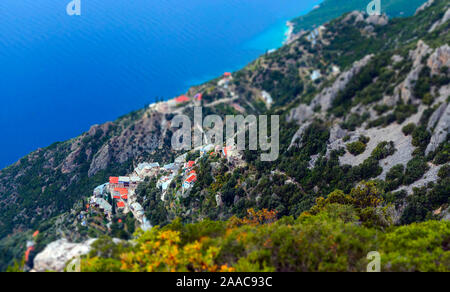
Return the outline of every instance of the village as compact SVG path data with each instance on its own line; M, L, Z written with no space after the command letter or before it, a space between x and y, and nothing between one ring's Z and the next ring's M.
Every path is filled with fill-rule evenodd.
M148 230L152 227L145 215L145 210L138 201L136 190L140 184L144 182L147 178L157 178L157 186L161 192L160 200L165 200L170 185L177 177L181 176L183 181L181 189L176 195L182 197L187 197L198 179L198 175L195 169L200 159L206 156L218 156L226 159L231 162L240 162L242 158L234 147L229 146L225 147L210 144L193 151L195 152L199 151L200 155L196 160L187 161L187 153L176 158L174 162L162 166L156 162L146 162L138 164L132 173L126 176L110 177L108 182L95 188L89 202L86 206L86 212L80 213L81 225L86 226L86 215L89 210L95 209L101 212L110 223L113 219L114 211L121 214L126 214L131 213L144 231Z
M230 162L238 164L242 162L242 157L237 149L231 146L224 147L220 145L207 144L191 151L200 154L195 160L187 160L188 152L176 158L172 163L161 165L157 162L147 162L139 163L132 173L124 176L118 176L110 177L108 182L96 187L86 206L86 210L81 212L78 217L82 226L87 226L87 214L91 211L100 212L103 217L109 222L107 226L111 225L115 213L126 215L131 213L135 219L140 225L141 229L145 231L152 227L145 215L145 210L138 201L136 191L139 185L147 179L157 178L157 186L161 192L160 200L165 200L170 186L178 177L182 177L182 185L181 189L177 191L176 196L186 198L198 179L198 175L195 169L200 159L208 155L214 157L218 156L226 159ZM180 113L183 106L191 104L198 105L202 103L203 93L197 93L191 98L185 95L180 96L167 101L155 103L149 106L150 109L162 113ZM235 93L228 87L233 79L232 73L226 72L217 83L219 87L228 92L230 97L223 100L213 102L214 105L219 102L233 102L237 97ZM262 91L261 97L269 107L273 101L269 93ZM233 103L232 107L241 112L242 110L239 105ZM203 106L208 107L208 104Z

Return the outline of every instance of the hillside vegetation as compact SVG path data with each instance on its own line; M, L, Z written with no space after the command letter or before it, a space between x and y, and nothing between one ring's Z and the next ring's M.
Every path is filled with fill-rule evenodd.
M357 11L344 14L313 31L309 31L275 52L266 54L234 74L227 85L219 78L190 89L186 94L190 98L199 92L203 94L202 102L192 101L171 107L169 102L163 102L125 116L114 122L93 126L90 131L78 137L34 152L0 172L0 261L2 270L23 254L26 240L34 230L39 230L35 253L40 252L50 242L62 237L75 241L102 237L107 250L95 249L85 260L86 270L266 270L289 271L332 270L362 271L367 263L366 256L371 250L382 254L384 271L441 271L449 268L450 142L448 137L450 122L450 66L449 1L435 0L420 8L413 17L389 18L385 16L369 16ZM82 226L76 219L95 187L108 181L109 176L129 174L142 161L169 163L180 153L170 149L172 130L169 123L177 113L193 116L194 104L203 106L203 115L267 114L280 116L280 156L275 162L261 162L260 151L240 151L234 160L217 156L202 156L196 151L188 152L189 159L194 159L198 179L188 193L182 191L182 173L169 185L162 200L156 177L149 177L136 191L138 199L154 229L146 233L133 234L139 227L132 217L115 214L111 225L98 213L88 218L89 226ZM127 241L137 236L138 245L134 247L112 244L107 236ZM192 260L190 253L199 255Z

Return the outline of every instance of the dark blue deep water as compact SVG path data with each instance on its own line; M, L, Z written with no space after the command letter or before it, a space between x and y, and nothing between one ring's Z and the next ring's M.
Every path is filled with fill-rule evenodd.
M197 84L219 75L226 71L235 71L268 50L280 46L283 41L286 21L310 10L320 0L82 0L81 16L67 16L65 7L71 0L0 0L0 124L2 135L0 146L0 169L39 147L45 147L56 141L62 141L80 134L89 129L90 125L111 120L152 102L157 98L168 98L184 92L189 86Z

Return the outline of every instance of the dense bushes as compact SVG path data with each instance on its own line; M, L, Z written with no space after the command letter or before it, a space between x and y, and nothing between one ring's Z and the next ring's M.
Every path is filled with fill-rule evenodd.
M358 141L351 143L347 144L347 149L352 155L356 156L362 154L366 149L366 145L360 141Z
M102 239L101 243L97 243L89 255L82 260L82 271L197 271L254 271L365 271L368 263L367 254L371 251L378 251L382 258L381 271L449 271L450 263L450 252L444 247L450 238L450 223L443 221L432 221L408 226L384 228L389 222L389 206L384 206L380 194L372 184L368 184L347 195L339 191L329 195L327 199L319 199L316 207L296 219L292 217L285 217L275 222L274 212L249 210L249 214L244 220L234 217L227 221L208 221L184 225L178 220L162 228L156 227L145 233L137 233L136 245L114 244L111 239ZM431 249L430 253L422 252Z
M411 160L407 163L407 166L405 171L404 182L407 185L409 185L421 178L426 172L429 168L425 159L426 158L424 158L420 156L416 156Z
M431 135L429 131L423 126L418 126L412 133L412 145L416 147L422 152L424 152L431 139Z
M411 135L414 131L416 129L416 125L414 123L410 123L406 125L402 128L402 132L403 132L405 136Z
M373 150L371 155L374 159L379 160L385 159L387 157L394 154L396 150L392 141L388 142L384 141L380 143L379 143L374 150Z

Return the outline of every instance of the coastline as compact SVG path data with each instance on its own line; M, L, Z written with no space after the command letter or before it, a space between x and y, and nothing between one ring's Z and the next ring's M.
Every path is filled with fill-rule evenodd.
M143 63L137 67L133 65L140 62L134 62L131 67L126 66L128 61L119 64L103 62L111 66L107 72L114 72L118 66L135 70L117 82L108 82L117 76L102 75L100 66L85 63L73 67L76 75L81 76L77 82L81 84L89 84L93 86L75 86L67 100L78 98L78 102L64 115L55 114L56 126L35 114L30 116L30 124L19 121L14 124L17 131L28 137L30 142L20 144L18 136L12 131L7 133L7 140L0 156L0 169L6 168L37 149L48 147L56 141L64 141L88 131L91 125L99 124L116 119L132 111L141 109L145 105L156 102L161 99L168 100L188 90L192 87L202 84L218 77L224 72L233 72L239 70L268 51L279 49L292 37L293 27L286 27L286 20L291 19L290 15L285 14L280 19L262 31L263 38L255 41L254 44L259 45L252 48L243 48L244 44L236 42L233 49L219 47L220 52L229 49L232 55L237 49L236 58L228 60L224 58L216 59L201 71L181 68L185 74L180 77L190 76L189 80L178 82L173 82L171 93L159 92L153 93L153 88L166 88L172 81L156 84L156 80L173 78L179 80L178 70L166 71L155 71L159 75L153 75L154 71L148 71L141 68L149 68L149 58L142 58ZM66 91L56 86L51 86L47 83L43 83L41 91L43 96L63 96ZM87 78L83 71L83 67L88 65L100 71L91 71L100 76L108 76L94 83L90 83L92 79ZM298 16L308 14L315 3L299 5L301 9L289 10ZM63 106L64 102L58 100L51 105L44 108L55 107L55 113L60 112L59 108L68 109ZM111 46L114 50L107 50L112 57L119 56L118 52L126 47ZM107 92L103 94L97 94L100 98L90 101L80 98L98 92ZM51 70L66 64L62 62L48 67L48 73L52 73ZM100 21L108 22L109 18L102 14L96 15ZM26 96L30 92L25 85L19 94ZM25 103L20 111L33 111L28 108L30 103ZM40 106L45 105L49 98L42 98L39 102ZM134 57L138 54L131 54L125 58L135 61ZM77 95L79 88L86 88L85 93ZM82 21L76 25L83 25L89 29L89 24ZM70 28L76 27L69 22L63 24ZM57 47L60 39L54 38L56 44L48 44ZM95 102L90 106L84 107L80 104ZM128 102L127 96L134 96L133 101ZM145 57L147 55L139 49L138 53ZM90 46L85 46L82 51L90 50ZM124 107L119 109L114 104L120 104ZM53 80L51 74L45 80ZM209 70L214 67L223 69L215 70ZM254 57L245 59L248 54ZM137 87L137 83L146 85ZM135 74L136 78L127 77ZM112 96L105 99L101 96ZM43 18L44 22L51 18ZM49 130L41 133L41 129ZM96 33L91 28L90 33ZM34 133L40 133L36 138ZM162 79L158 76L167 76ZM104 87L109 91L103 91ZM110 101L114 96L114 102ZM137 80L132 82L127 80ZM97 106L101 110L96 110ZM194 67L184 66L188 68Z
M285 34L286 39L285 40L283 44L283 45L290 44L293 40L294 36L293 32L295 27L293 22L289 21L287 21L286 24L287 28L288 26L288 30Z

